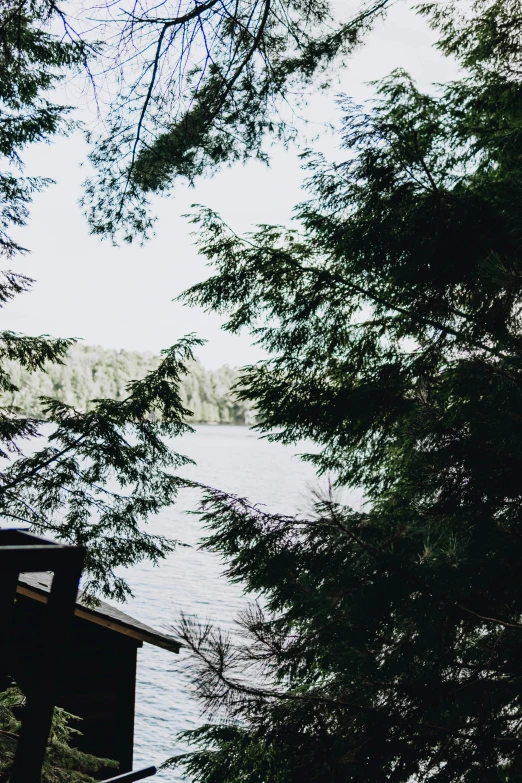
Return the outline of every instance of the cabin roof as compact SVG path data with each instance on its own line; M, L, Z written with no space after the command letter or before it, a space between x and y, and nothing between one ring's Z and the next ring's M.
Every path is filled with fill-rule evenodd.
M113 631L130 637L138 641L147 643L178 653L181 645L177 640L170 636L158 631L123 612L119 609L100 600L98 606L90 606L84 603L80 592L76 601L75 615L89 622L103 626ZM44 573L22 573L19 577L17 588L19 594L46 604L48 598L52 581L52 574Z

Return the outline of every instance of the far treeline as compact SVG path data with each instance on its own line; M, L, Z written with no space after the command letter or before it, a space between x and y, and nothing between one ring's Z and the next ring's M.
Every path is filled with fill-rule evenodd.
M101 347L77 344L70 347L63 364L49 362L45 369L32 371L21 366L16 361L8 362L8 371L13 382L18 389L7 394L3 403L14 406L24 414L45 417L41 397L53 398L84 412L91 407L90 402L95 399L123 400L127 394L126 387L130 381L143 379L147 373L158 368L161 358L155 354L105 349ZM197 361L190 361L189 372L180 383L180 394L183 406L193 412L190 422L244 425L252 422L253 418L250 405L246 402L235 399L232 388L237 379L237 370L226 365L214 371L207 370Z

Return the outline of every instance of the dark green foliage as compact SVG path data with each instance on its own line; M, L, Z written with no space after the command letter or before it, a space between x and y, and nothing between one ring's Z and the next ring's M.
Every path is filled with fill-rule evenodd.
M314 84L329 82L335 65L343 62L375 20L386 10L389 0L377 0L366 5L348 21L340 22L329 0L211 0L196 5L178 1L159 5L130 5L120 11L121 34L116 53L112 47L107 53L119 74L119 95L110 108L109 133L98 138L90 157L99 174L87 181L85 204L94 234L121 236L127 241L149 232L153 223L146 196L150 192L167 192L180 177L192 183L197 176L212 173L224 165L254 157L268 161L265 140L277 138L285 143L296 137L295 108ZM109 29L112 36L115 19L109 4Z
M141 381L132 381L127 386L127 396L122 400L103 399L94 401L87 412L80 412L71 406L49 398L43 401L46 418L55 425L48 437L45 447L28 456L21 456L5 468L0 476L0 513L6 520L29 523L36 532L51 532L61 540L82 544L87 547L85 588L88 593L101 592L107 596L123 599L128 591L126 582L114 573L115 567L133 564L144 558L156 561L173 549L174 541L149 534L143 529L143 522L163 508L172 504L183 481L171 472L191 461L171 450L167 440L191 429L184 421L190 412L183 407L179 392L179 380L186 371L185 362L192 358L191 347L197 340L187 338L163 353L162 362Z
M69 349L64 364L47 363L44 370L27 371L15 362L8 362L7 369L10 378L19 389L5 396L6 403L18 407L24 414L43 416L41 397L52 397L73 406L81 411L86 411L94 399L102 397L120 400L126 396L126 386L131 379L143 379L148 370L157 368L161 358L153 354L110 350L99 347L76 344ZM225 365L215 371L206 370L200 363L190 361L188 365L188 374L180 380L180 395L183 406L192 412L192 421L243 425L251 421L252 415L249 404L234 399L232 388L237 379L237 371Z
M443 783L522 780L522 543L522 309L522 224L520 206L522 115L520 3L510 0L480 1L471 6L424 7L423 11L440 32L442 51L457 56L468 69L462 79L425 95L400 71L377 84L374 105L360 109L343 100L346 161L332 166L311 153L306 158L311 198L297 209L300 231L265 226L246 238L238 237L205 209L196 218L202 252L216 265L216 276L188 291L187 300L229 315L228 329L251 329L270 356L244 373L241 394L254 402L263 418L258 428L286 444L310 437L321 449L308 457L322 472L331 472L340 488L362 487L367 503L355 511L333 495L318 499L312 516L295 520L249 506L247 501L209 490L202 511L208 531L206 546L226 559L229 577L260 596L264 608L254 607L240 620L245 638L235 641L185 619L180 631L196 655L195 688L217 724L187 733L195 752L175 761L200 781L392 781L431 780Z
M179 393L180 381L192 356L191 347L199 341L189 336L164 353L161 360L142 380L128 382L126 396L120 400L95 400L86 413L51 398L42 398L45 419L55 427L44 429L48 445L37 451L32 440L27 456L23 451L23 440L40 434L42 421L11 405L0 407L0 455L5 459L0 474L0 515L6 524L17 526L31 525L34 531L52 534L62 540L87 545L86 592L102 591L105 595L123 599L127 592L126 582L114 574L115 567L133 564L146 557L156 561L173 549L174 541L147 534L141 525L150 516L172 503L182 482L171 471L190 461L170 450L167 440L191 429L185 422L191 412L185 408ZM16 395L17 388L5 366L15 363L27 371L42 370L49 361L62 361L72 341L27 337L3 331L0 335L0 390L5 396Z
M0 393L4 402L0 410L0 516L3 525L31 526L33 530L88 547L84 588L92 595L98 591L121 600L129 592L125 581L114 572L117 567L132 565L145 557L156 561L174 548L175 541L149 535L142 526L150 516L172 503L182 482L173 472L189 460L171 451L168 440L190 429L185 421L189 415L178 390L197 339L188 336L163 354L160 361L140 380L128 381L120 400L98 399L84 412L50 397L42 403L47 424L8 401L19 392L13 376L46 370L50 363L62 363L73 341L42 336L29 337L2 330L0 334ZM9 170L0 174L0 252L8 258L23 250L8 232L25 224L32 193L48 184L51 180L22 177L22 150L29 144L70 131L69 108L50 101L51 90L91 54L84 43L73 39L66 17L54 3L27 0L20 3L0 2L0 152ZM0 281L0 306L29 288L32 280L6 270ZM45 434L46 445L37 451L34 437Z
M100 759L71 747L70 743L74 736L81 733L78 729L72 727L69 723L79 721L79 719L60 708L55 708L51 731L49 737L48 748L42 772L41 783L93 783L93 774L98 778L100 771L106 777L110 772L114 773L118 766L117 762L106 759ZM24 706L24 695L14 686L0 693L0 780L9 781L9 771L15 752L20 726L20 714Z
M11 229L25 225L32 196L52 181L45 178L25 177L20 173L23 167L21 153L26 146L35 141L45 141L55 134L65 132L71 127L68 117L69 108L51 102L46 96L64 75L64 71L76 66L83 57L83 45L62 40L46 29L53 15L51 6L45 2L11 2L7 1L0 4L0 152L7 169L0 171L0 255L10 259L17 253L25 251L10 234ZM72 341L25 337L5 331L0 334L0 363L11 359L32 370L42 366L46 360L60 360ZM35 431L35 423L26 419L18 419L10 407L0 409L0 456L6 456L6 451L16 450L15 437L33 435ZM1 273L0 288L0 307L19 294L27 290L33 281L21 274L6 270ZM7 373L0 368L0 392L13 392L13 385Z
M58 13L55 5L45 0L24 0L17 2L2 0L0 7L0 155L11 168L0 172L0 252L9 257L22 249L8 232L11 227L25 225L32 194L49 184L49 179L22 176L13 172L22 169L21 151L29 144L39 141L46 141L55 134L67 132L72 126L68 116L70 108L49 101L48 93L63 77L64 73L84 61L86 47L80 42L66 40L50 31L49 27Z

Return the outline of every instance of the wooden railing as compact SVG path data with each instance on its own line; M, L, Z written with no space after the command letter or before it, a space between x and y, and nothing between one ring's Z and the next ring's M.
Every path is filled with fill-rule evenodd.
M104 783L133 783L136 781L138 781L150 776L155 775L157 771L156 767L152 766L138 771L130 772L112 778L103 782Z

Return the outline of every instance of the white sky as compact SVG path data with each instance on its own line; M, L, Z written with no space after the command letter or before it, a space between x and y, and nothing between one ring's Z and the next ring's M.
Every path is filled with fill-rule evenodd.
M114 247L90 235L78 203L86 170L79 167L87 151L80 135L67 139L59 139L50 145L36 145L25 154L26 174L51 176L57 183L35 198L28 227L16 235L32 254L18 259L13 268L37 279L32 291L16 299L0 312L0 327L28 334L81 337L87 344L99 344L105 347L157 352L192 330L209 341L197 354L209 369L225 364L238 365L257 360L261 355L247 334L237 337L220 330L220 319L194 308L190 309L172 301L183 289L208 276L208 269L193 247L188 222L180 216L189 211L191 203L202 203L218 211L238 231L247 230L257 223L289 223L293 205L302 198L298 150L274 149L270 169L255 162L223 171L212 179L200 180L194 189L179 187L175 196L155 201L158 217L155 237L143 247L131 246ZM433 47L434 36L422 18L415 15L406 5L398 3L367 39L366 45L354 55L342 80L342 91L361 101L373 93L367 82L380 78L399 66L409 71L423 88L455 77L455 64L443 59ZM333 93L314 101L311 118L337 120ZM335 155L338 139L322 137L321 146Z

